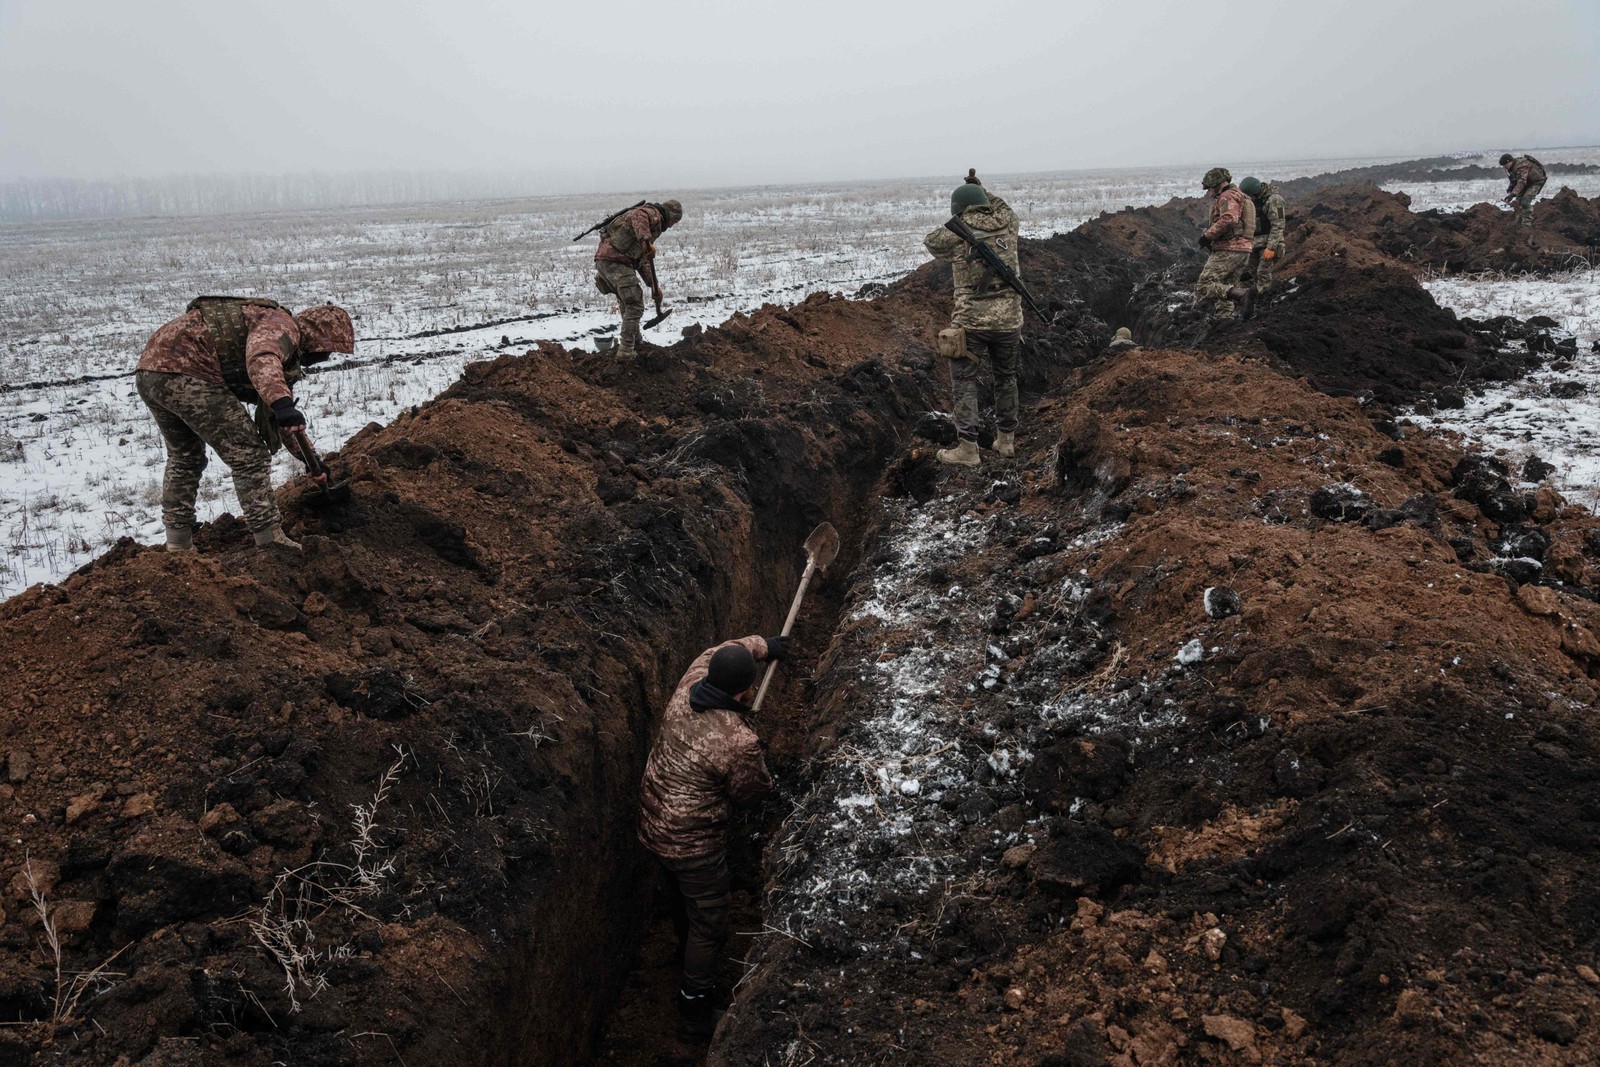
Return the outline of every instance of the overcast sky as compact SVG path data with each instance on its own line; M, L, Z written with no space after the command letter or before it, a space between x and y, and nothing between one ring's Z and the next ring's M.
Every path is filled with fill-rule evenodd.
M552 3L548 0L0 0L0 177L158 175L189 172L516 169L548 176L551 191L958 174L970 165L992 172L1426 153L1459 149L1600 144L1600 0L1329 0L1319 3L1036 0L804 0L673 0Z

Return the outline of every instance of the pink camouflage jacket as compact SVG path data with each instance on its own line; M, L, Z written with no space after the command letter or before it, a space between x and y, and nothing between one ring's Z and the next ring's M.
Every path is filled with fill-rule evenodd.
M660 236L664 229L664 221L661 213L654 205L646 204L625 213L618 221L626 223L633 236L630 249L620 249L613 243L609 225L603 234L595 256L595 260L608 260L637 266L643 258L646 245Z
M1211 207L1211 224L1203 234L1212 241L1211 252L1252 252L1255 227L1255 208L1253 202L1236 186L1229 184L1213 201Z
M772 789L772 782L755 732L739 712L718 709L696 710L690 704L690 688L706 677L712 655L727 644L744 645L758 661L766 659L767 647L763 637L749 636L705 650L688 668L667 705L641 782L638 838L651 853L668 860L688 860L712 855L726 847L727 826L733 804L747 805L761 799Z
M246 375L264 405L292 395L283 368L298 356L312 353L353 352L355 340L351 318L345 310L332 304L310 307L293 316L282 308L245 303L240 309L245 323L244 358ZM136 370L182 374L218 384L226 384L217 344L199 309L188 311L158 329L148 341L137 364Z

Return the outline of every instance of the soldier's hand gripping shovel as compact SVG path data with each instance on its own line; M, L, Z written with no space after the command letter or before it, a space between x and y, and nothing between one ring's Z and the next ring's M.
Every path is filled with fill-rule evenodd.
M660 324L666 318L671 315L673 309L669 308L662 310L663 294L658 284L652 282L652 295L657 314L642 324L641 330L648 330Z
M345 480L334 480L330 469L313 447L303 426L285 427L282 432L287 445L306 464L307 474L314 486L306 500L314 506L328 506L345 503L350 499L351 489Z
M807 562L789 612L781 632L782 636L788 637L796 620L805 593L814 574L825 570L837 556L840 546L840 538L835 528L828 522L823 522L809 535L804 544L807 555ZM776 661L768 665L756 697L751 706L753 712L759 710L776 668Z

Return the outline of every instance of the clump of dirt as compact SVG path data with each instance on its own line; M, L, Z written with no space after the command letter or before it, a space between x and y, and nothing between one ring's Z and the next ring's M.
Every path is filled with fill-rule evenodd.
M1600 813L1585 785L1600 775L1600 743L1590 715L1600 674L1598 521L1546 490L1526 498L1447 439L1375 423L1354 399L1327 397L1248 358L1150 350L1103 364L1065 400L1046 399L1026 419L1019 463L977 475L947 474L929 500L891 499L817 686L823 735L813 782L769 852L768 936L708 1062L740 1067L778 1061L1063 1064L1232 1063L1575 1062L1600 1010L1600 928L1591 887L1600 870ZM1546 562L1516 578L1498 563L1546 543L1563 545L1559 578Z

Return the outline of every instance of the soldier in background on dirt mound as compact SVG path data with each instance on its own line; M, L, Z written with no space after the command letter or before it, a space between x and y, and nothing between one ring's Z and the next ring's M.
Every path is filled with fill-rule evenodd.
M301 547L284 533L271 485L270 466L279 428L305 427L305 418L297 408L289 386L303 376L303 368L327 358L332 352L353 353L354 329L348 312L334 305L315 306L294 315L276 302L262 298L200 297L180 316L158 329L146 344L136 368L136 387L166 442L167 455L162 498L167 551L191 553L196 497L209 445L230 468L245 521L258 546ZM254 420L240 404L258 404Z
M639 840L661 862L675 894L674 911L683 963L683 981L676 998L678 1037L690 1041L708 1041L716 1027L716 964L727 935L731 880L727 859L728 824L733 804L749 805L763 798L773 787L756 733L746 718L757 677L756 661L779 661L787 658L789 638L749 636L705 650L688 668L669 701L647 761L640 791Z
M659 305L663 297L654 266L655 242L663 232L681 220L683 211L679 201L672 199L658 204L647 203L626 211L606 225L595 255L596 285L599 290L618 299L622 320L618 355L624 357L637 357L642 339L640 323L645 308L640 277L650 284L653 299Z
M1202 185L1212 202L1209 227L1201 234L1200 243L1210 254L1200 273L1196 286L1196 301L1211 301L1210 324L1215 325L1229 321L1235 314L1235 301L1240 302L1239 317L1248 314L1252 290L1240 283L1250 261L1255 231L1255 204L1231 182L1231 174L1226 168L1214 167L1203 176Z
M952 408L958 436L957 447L937 451L939 461L968 466L979 466L978 439L982 361L987 356L992 369L996 422L995 451L1004 456L1014 456L1018 411L1017 367L1023 320L1022 298L962 238L947 228L939 227L924 238L928 253L952 265L955 303L950 328L939 334L939 353L948 360L952 382ZM987 194L973 169L951 195L951 210L1015 272L1019 273L1017 216L1001 198Z
M1239 182L1239 189L1254 203L1256 218L1251 257L1246 272L1246 280L1256 296L1267 292L1272 284L1273 271L1277 261L1283 257L1285 245L1285 202L1272 184L1250 176Z
M1124 353L1139 347L1138 343L1133 339L1130 328L1120 327L1115 332L1111 340L1102 351L1102 357L1110 357Z
M1508 189L1503 201L1515 208L1517 225L1531 230L1534 224L1531 206L1542 190L1547 180L1546 172L1540 163L1530 155L1515 157L1508 152L1500 157L1499 164L1508 171ZM1531 232L1528 236L1530 245L1533 239Z

